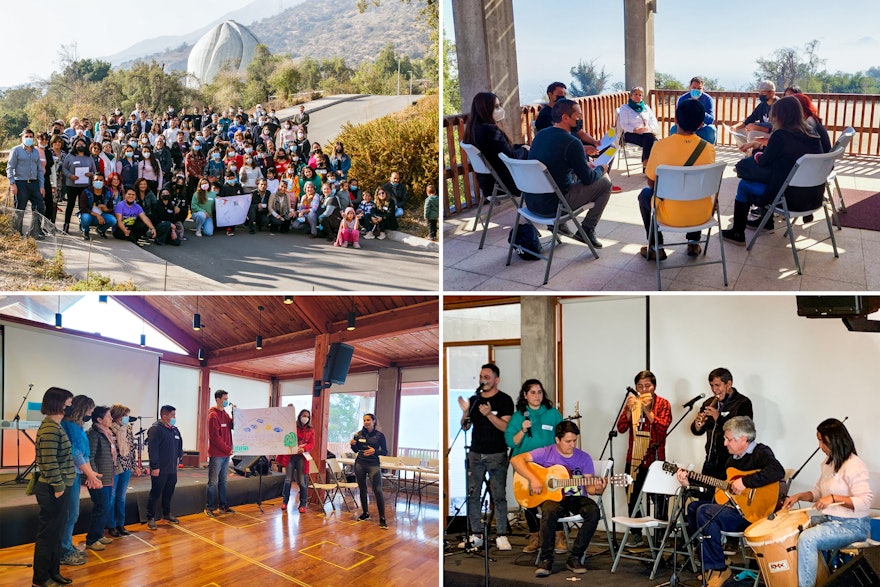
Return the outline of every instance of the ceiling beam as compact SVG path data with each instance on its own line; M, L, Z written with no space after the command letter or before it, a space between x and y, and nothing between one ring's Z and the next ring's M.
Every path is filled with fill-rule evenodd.
M520 302L520 296L479 296L445 295L443 307L444 310L462 309L471 308L512 304Z
M211 371L253 379L271 381L273 377L272 375L261 373L256 373L250 370L240 368L232 366L223 366L215 367L210 365L210 362L207 366Z
M295 296L292 308L295 314L309 326L315 334L323 334L330 331L331 322L326 314L321 309L318 302L318 298L307 296Z
M262 350L257 350L253 341L207 352L209 363L212 367L246 361L254 359L263 359L287 354L313 350L314 346L315 335L309 331L302 331L264 339Z
M197 353L201 342L193 336L192 331L171 320L143 300L141 296L123 296L113 296L113 299L136 315L141 317L159 331L192 354Z
M387 356L378 353L365 348L362 346L354 346L354 358L377 367L389 367L392 363Z

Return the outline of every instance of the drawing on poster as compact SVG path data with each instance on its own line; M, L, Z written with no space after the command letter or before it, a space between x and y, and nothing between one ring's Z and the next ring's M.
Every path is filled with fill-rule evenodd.
M259 455L292 454L297 445L296 424L296 410L294 406L251 409L234 409L233 414L234 423L233 434L233 450L235 454Z

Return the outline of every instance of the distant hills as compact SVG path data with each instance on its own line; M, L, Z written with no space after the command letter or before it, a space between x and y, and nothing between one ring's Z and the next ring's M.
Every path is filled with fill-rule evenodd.
M218 23L231 19L245 25L274 53L287 55L294 58L309 57L320 59L342 57L347 65L355 67L361 62L373 59L387 43L391 43L400 54L415 58L424 57L429 45L428 33L417 23L419 6L394 0L386 0L377 7L372 5L362 14L356 9L357 0L337 0L333 3L298 0L257 0L240 9L227 14L185 35L162 37L142 41L123 51L105 58L115 66L127 68L137 61L154 61L165 64L165 70L185 70L190 50L200 37Z

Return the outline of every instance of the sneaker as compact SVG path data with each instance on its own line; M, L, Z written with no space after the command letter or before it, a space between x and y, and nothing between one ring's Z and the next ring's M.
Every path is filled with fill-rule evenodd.
M629 538L626 544L626 547L631 548L638 548L644 546L645 543L642 534L631 533Z
M235 234L234 230L230 229L227 229L226 231L226 235L229 236L234 236Z
M221 507L219 512L226 514L235 514L236 512L230 507Z
M361 248L359 244L360 243L355 242L354 244L353 242L353 248L357 249Z
M532 553L537 552L540 548L540 542L539 533L535 532L530 534L529 543L523 548L522 553Z
M364 521L369 519L370 517L369 513L365 512L364 512L356 519L359 521Z
M483 539L479 536L475 535L471 535L467 541L463 541L458 544L458 548L462 549L466 547L469 541L471 548L481 548L483 545Z
M376 239L383 240L386 238L386 233L384 232L380 232L380 233Z
M205 515L210 518L212 518L216 517L216 515L214 510L206 507L204 510ZM282 509L286 509L286 506L283 506Z
M582 574L586 573L586 568L580 563L579 558L574 556L570 556L566 562L566 569L574 573L578 574Z
M87 232L83 232L82 235L82 237L85 242L89 242L90 240L89 233Z
M60 564L70 566L78 566L83 565L87 562L85 556L77 551L68 554L61 559Z
M700 243L687 243L687 256L692 257L696 257L700 255L702 251Z
M613 185L612 184L611 192L614 193L621 193L623 190L621 186Z
M542 560L538 566L535 572L535 577L546 577L552 574L552 560Z
M95 551L102 551L106 549L105 545L99 541L95 541L95 542L86 545L86 548Z
M649 251L648 246L643 246L640 250L640 255L650 261L654 261L657 257L656 253L653 249ZM667 259L667 255L664 248L659 249L659 259L662 261Z
M107 544L111 544L113 541L113 539L109 537L104 536L99 539L99 542L106 545Z
M727 241L739 246L744 246L746 242L745 236L743 232L739 232L732 229L726 229L721 231L722 238Z
M284 503L281 506L281 510L284 511L286 511L288 506L286 505L288 504Z
M165 515L161 518L163 519L170 522L170 523L179 524L179 520L174 515L168 514L169 515Z
M202 237L203 235L202 231L201 229L197 229L195 235L198 237Z
M106 232L108 231L104 230L104 231L99 230L98 233L101 239L106 239L108 238Z
M299 506L298 511L301 515L302 514L306 513L306 507L304 506Z
M372 232L368 232L362 237L369 240L371 239L375 239L376 238L374 234Z
M731 576L731 572L729 568L726 568L722 570L709 570L707 577L707 587L720 587L726 583Z
M387 522L385 518L380 518L379 524L379 528L382 529L388 529L388 527Z
M148 519L147 524L148 529L152 530L156 530L157 528L156 520L154 519Z
M503 551L510 551L512 548L507 537L503 535L496 538L496 546L498 550Z

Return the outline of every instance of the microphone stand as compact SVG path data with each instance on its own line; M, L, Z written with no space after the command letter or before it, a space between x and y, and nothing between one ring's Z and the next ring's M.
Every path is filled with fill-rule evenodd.
M36 467L36 458L31 464L27 466L23 473L21 470L21 457L20 450L22 430L20 428L20 422L21 418L20 413L28 398L34 384L29 384L27 393L23 398L14 418L16 433L16 441L17 463L16 467L17 473L15 478L6 482L1 485L27 483L26 478ZM35 446L37 445L25 429L24 434Z
M616 429L616 425L625 406L627 398L630 393L630 388L628 387L617 413L613 421L607 436L606 442L600 455L599 460L604 460L605 450L609 450L609 460L611 464L609 473L613 477L615 473L614 468L615 462L613 454L613 440L618 434ZM616 513L616 503L615 496L616 492L612 488L611 495L612 523L612 543L616 551L618 547L617 538L616 523L612 521Z

